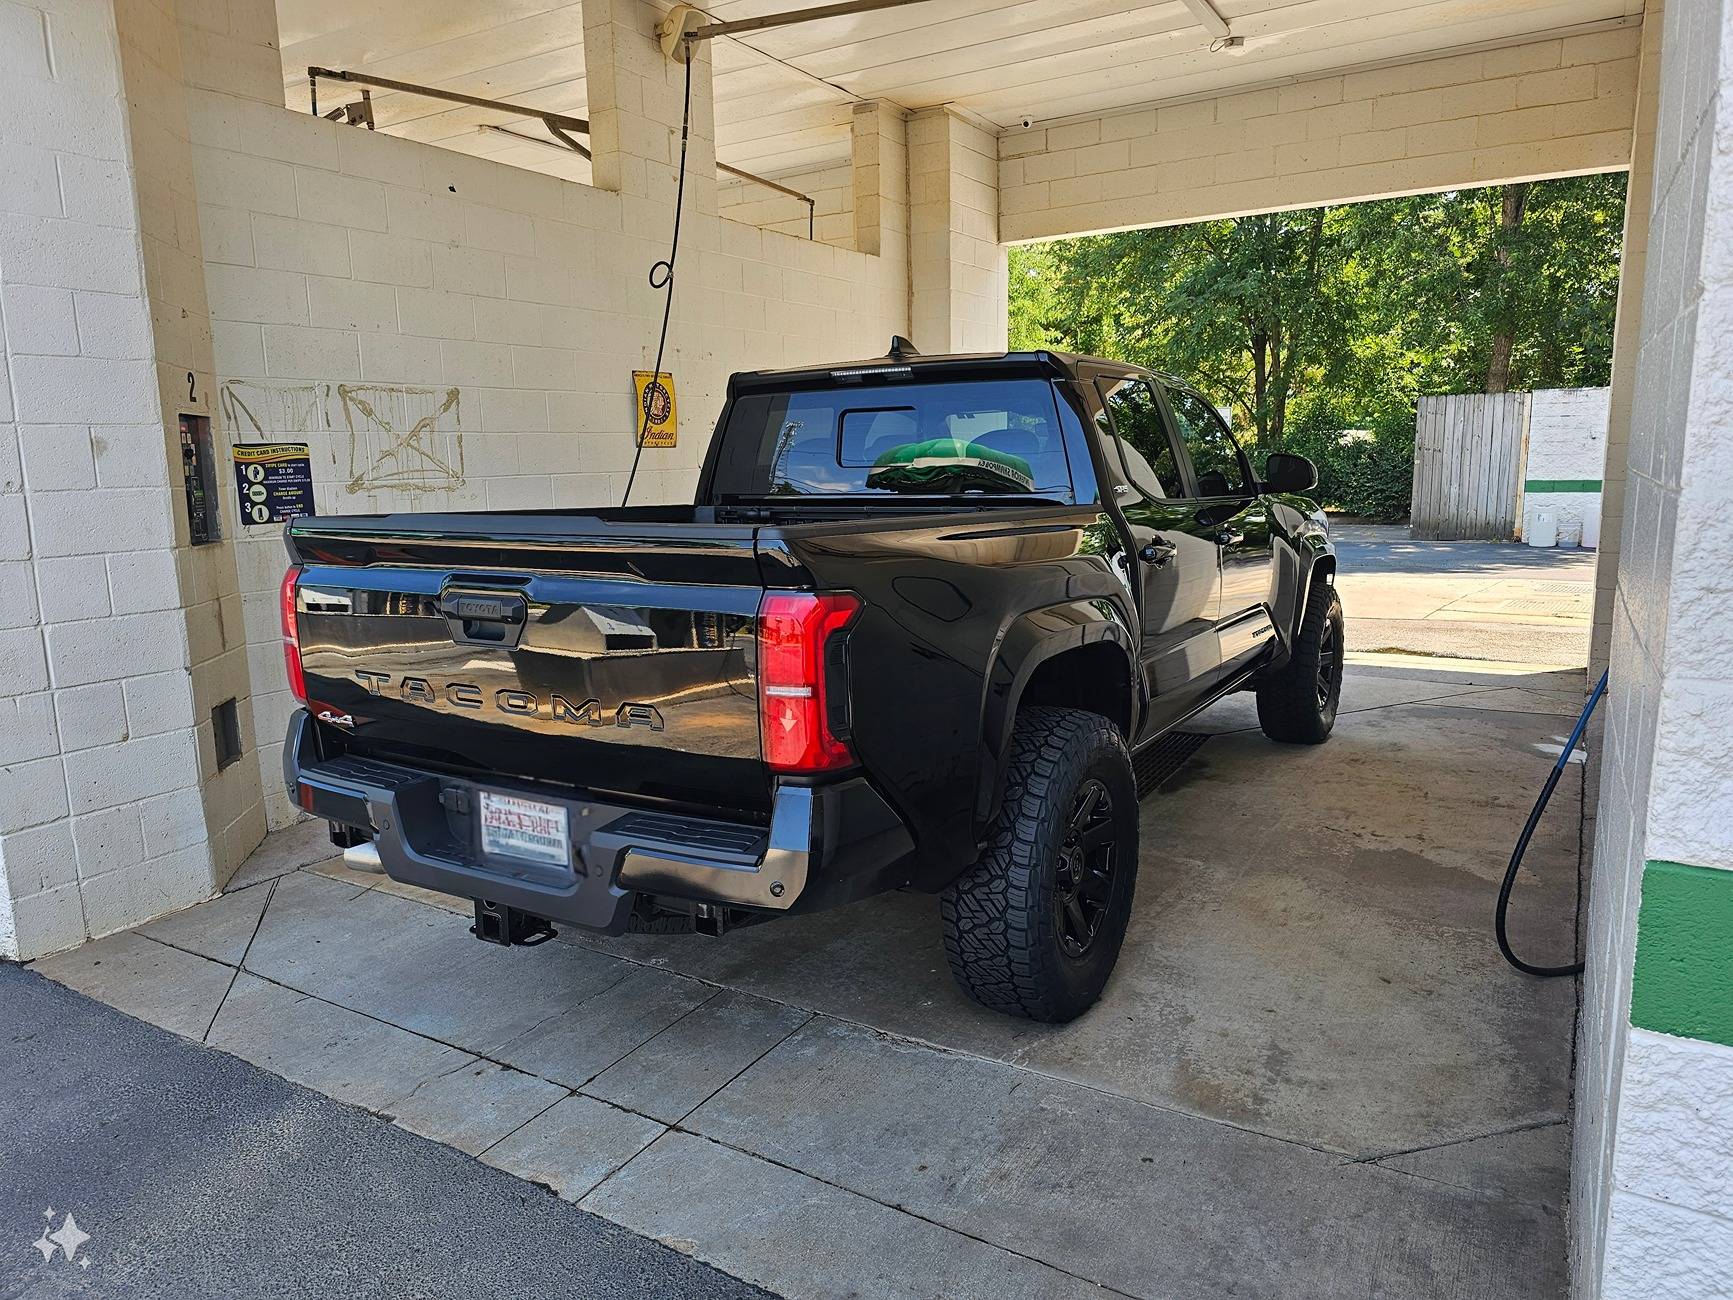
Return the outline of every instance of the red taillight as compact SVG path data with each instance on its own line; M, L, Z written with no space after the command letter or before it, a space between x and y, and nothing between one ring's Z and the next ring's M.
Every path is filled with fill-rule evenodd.
M827 696L826 644L852 621L861 606L857 597L844 593L769 592L762 597L758 617L758 676L763 755L768 767L777 772L810 773L834 770L852 765L854 756L847 741L838 737L832 729Z
M280 587L280 614L284 657L289 686L294 696L304 704L308 700L298 638L296 599L296 586L302 571L299 566L291 566L285 574Z

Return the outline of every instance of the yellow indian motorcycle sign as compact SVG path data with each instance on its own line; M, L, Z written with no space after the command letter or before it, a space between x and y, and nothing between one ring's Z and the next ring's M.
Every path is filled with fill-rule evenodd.
M654 373L638 369L632 373L637 402L635 415L642 446L654 448L671 448L677 445L677 415L674 378L670 372Z

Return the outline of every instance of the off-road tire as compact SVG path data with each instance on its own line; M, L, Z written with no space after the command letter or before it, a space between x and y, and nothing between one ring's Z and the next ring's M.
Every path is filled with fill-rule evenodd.
M940 895L946 952L955 980L970 997L991 1010L1047 1023L1073 1020L1097 1001L1115 965L1132 907L1137 865L1137 794L1128 751L1119 731L1103 716L1079 710L1032 706L1020 712L1015 724L1002 806L982 857ZM1114 839L1105 886L1083 903L1098 920L1091 940L1080 953L1071 952L1073 921L1060 915L1070 882L1077 880L1077 839L1070 826L1080 803L1093 796L1097 810L1104 796Z
M1291 657L1285 665L1256 685L1256 699L1259 722L1265 735L1276 742L1300 744L1321 744L1331 735L1339 706L1343 672L1344 620L1342 604L1334 585L1320 579L1314 582Z

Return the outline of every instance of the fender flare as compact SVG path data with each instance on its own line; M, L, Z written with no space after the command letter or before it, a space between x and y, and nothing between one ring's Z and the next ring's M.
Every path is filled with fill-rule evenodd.
M1321 547L1311 550L1306 556L1297 594L1295 617L1289 637L1289 645L1303 625L1308 610L1316 576L1321 571L1327 571L1333 576L1336 570L1336 558L1332 549Z
M1308 529L1295 535L1277 536L1274 540L1277 585L1272 613L1280 641L1281 659L1285 661L1304 622L1315 575L1322 566L1333 574L1336 563L1334 549L1328 538Z
M981 757L976 802L976 821L983 828L997 812L1003 789L1006 763L1015 719L1025 687L1041 664L1069 651L1101 643L1117 646L1126 658L1127 678L1135 695L1128 710L1128 744L1145 707L1140 676L1136 670L1136 640L1124 613L1113 600L1087 597L1026 611L1014 617L998 640L986 679L981 715Z

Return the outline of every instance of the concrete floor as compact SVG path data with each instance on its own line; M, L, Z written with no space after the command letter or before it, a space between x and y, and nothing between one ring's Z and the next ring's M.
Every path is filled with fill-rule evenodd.
M1509 848L1582 699L1582 675L1420 662L1352 667L1336 736L1322 748L1279 748L1260 737L1248 698L1226 700L1200 721L1213 737L1178 776L1142 805L1142 872L1128 945L1102 1005L1069 1027L1036 1026L983 1013L954 990L944 965L933 899L902 894L712 939L633 936L503 951L475 942L445 900L325 862L305 869L306 842L279 843L220 899L36 964L39 971L110 1004L457 1148L743 1279L792 1296L1242 1296L1561 1297L1573 982L1528 980L1501 964L1490 936L1490 909ZM1513 933L1537 960L1567 957L1577 901L1580 767L1561 788L1529 855Z
M1339 583L1348 615L1348 647L1355 651L1413 653L1484 660L1516 660L1557 667L1580 667L1586 664L1594 595L1595 551L1576 548L1533 548L1517 543L1412 541L1403 525L1337 525L1332 528L1342 568Z

